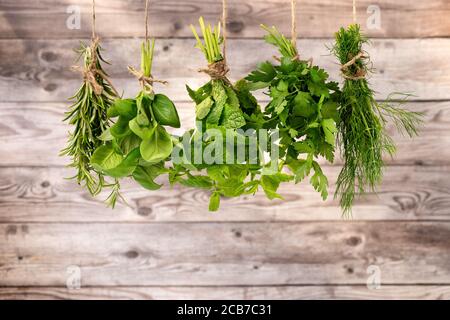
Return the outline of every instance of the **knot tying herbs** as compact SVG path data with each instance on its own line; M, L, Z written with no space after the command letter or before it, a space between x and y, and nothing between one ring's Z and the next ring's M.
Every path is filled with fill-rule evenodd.
M366 59L369 57L365 56L364 52L360 51L359 53L352 58L346 63L341 66L341 70L344 78L350 80L360 80L365 78L367 74L366 70L365 70L356 64L358 60L362 59ZM349 70L351 66L355 66L356 70L353 74L350 70Z
M163 80L159 80L154 78L151 76L147 76L141 71L136 70L134 67L128 65L128 69L131 74L135 76L142 85L143 87L147 87L152 88L154 83L160 83L166 85L168 84L168 82Z
M207 66L209 67L205 69L201 69L198 71L207 74L211 77L212 80L222 80L226 82L226 83L230 83L230 82L227 77L227 75L230 70L226 63L224 59L217 62L212 63Z

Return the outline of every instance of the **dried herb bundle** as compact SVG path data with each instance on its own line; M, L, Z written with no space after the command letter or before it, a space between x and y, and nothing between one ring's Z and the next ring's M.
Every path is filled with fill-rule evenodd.
M341 148L344 165L337 181L336 197L340 197L340 203L345 215L350 215L355 196L363 194L369 191L373 191L382 179L384 163L383 155L394 155L396 148L393 141L386 131L388 120L392 120L400 132L405 133L411 137L417 135L417 129L421 122L422 113L411 112L401 107L408 97L407 95L400 95L400 102L396 102L391 94L385 102L380 103L375 100L375 95L366 78L367 74L371 72L369 55L363 51L363 46L368 43L368 39L361 33L359 25L353 24L346 29L342 28L336 34L336 42L332 50L342 65L342 74L345 79L340 100L338 131L338 140Z
M93 196L99 194L104 187L112 186L114 191L116 186L106 182L103 174L95 170L90 162L92 156L95 149L104 143L99 137L104 130L110 125L107 116L107 111L117 96L117 92L115 91L102 67L101 63L105 61L102 57L98 38L94 38L90 47L82 44L78 52L83 62L83 68L75 67L73 68L83 74L84 81L81 87L75 95L71 98L74 102L64 120L74 127L74 131L70 134L67 147L61 151L61 155L66 155L72 157L72 163L69 165L77 170L77 174L73 177L81 185L85 186Z
M328 181L316 159L321 156L325 157L328 161L333 162L334 158L336 125L339 92L338 83L328 82L328 75L324 70L312 65L311 61L301 61L297 49L291 40L286 39L275 27L270 28L262 26L268 33L265 37L266 42L277 47L282 56L279 65L275 65L270 62L264 62L246 78L255 88L268 88L271 101L265 110L271 129L280 129L281 141L281 151L282 161L294 172L296 184L315 171L310 181L314 188L326 199L328 194L327 190Z

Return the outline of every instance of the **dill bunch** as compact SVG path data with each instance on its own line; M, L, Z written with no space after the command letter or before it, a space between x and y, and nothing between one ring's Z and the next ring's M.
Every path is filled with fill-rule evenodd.
M417 128L421 125L423 113L406 111L402 106L407 100L409 96L405 94L392 94L382 103L375 101L375 92L371 89L366 77L372 70L369 56L363 50L363 46L370 41L361 33L359 24L352 24L347 29L342 28L335 34L336 42L331 52L337 57L342 66L342 74L345 79L340 100L338 131L338 139L344 164L337 181L336 197L340 197L340 204L346 216L350 216L352 207L355 197L375 190L382 180L384 164L383 155L393 156L396 151L395 143L386 131L387 121L392 121L400 132L412 137L418 134Z
M70 98L73 102L64 120L72 126L73 130L69 135L67 146L61 151L60 156L71 156L71 162L69 166L75 168L77 172L73 179L76 179L77 183L87 188L91 195L98 195L104 187L113 187L113 191L108 200L112 206L114 205L118 195L118 183L110 184L106 182L104 176L93 168L90 161L95 149L105 143L101 140L100 136L109 126L107 111L118 95L108 78L102 67L102 62L107 63L102 57L98 39L94 39L90 46L83 44L76 51L79 55L78 59L83 61L83 67L73 67L74 71L78 71L83 74L83 84L74 96Z

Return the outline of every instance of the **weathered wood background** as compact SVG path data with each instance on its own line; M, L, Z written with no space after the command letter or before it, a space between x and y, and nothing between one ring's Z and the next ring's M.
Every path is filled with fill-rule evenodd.
M400 153L395 159L387 159L386 177L378 195L369 195L356 203L353 221L342 221L337 203L331 199L324 204L308 185L284 187L282 192L287 200L270 202L260 195L239 200L225 201L220 213L207 213L208 196L202 192L178 188L149 193L130 183L125 186L124 194L128 203L122 203L113 211L104 207L101 198L93 199L71 181L64 180L72 173L64 167L68 160L57 156L64 144L69 127L61 122L68 99L80 83L79 77L68 70L75 58L72 48L90 36L90 0L1 0L0 8L0 298L78 298L159 299L235 298L250 299L353 298L407 298L450 299L450 0L415 1L411 0L358 1L358 17L363 26L368 17L367 6L374 4L381 8L381 30L366 30L373 38L372 56L378 72L371 80L381 99L392 91L412 92L416 95L408 108L426 113L426 124L419 138L412 140L394 134ZM201 15L213 21L220 17L220 0L153 0L151 11L151 32L158 37L154 74L172 83L160 89L177 101L185 128L193 121L193 108L184 90L184 84L199 85L207 79L195 71L205 60L195 48L188 26ZM284 33L289 31L289 3L285 0L230 0L229 55L233 79L238 79L254 68L258 61L270 59L275 51L261 41L260 23L278 25ZM126 72L126 65L136 65L139 60L138 44L143 33L143 1L97 0L98 31L104 40L105 55L113 64L108 70L119 87L129 95L135 95L137 84ZM301 0L298 6L300 49L304 57L313 57L316 63L329 69L333 79L338 79L338 66L325 47L332 43L333 32L351 21L351 0ZM80 31L66 28L67 7L78 4L82 14ZM66 288L69 266L81 267L81 290L71 290ZM382 287L377 290L367 289L368 269L371 264L380 267ZM339 171L339 163L325 168L333 182Z

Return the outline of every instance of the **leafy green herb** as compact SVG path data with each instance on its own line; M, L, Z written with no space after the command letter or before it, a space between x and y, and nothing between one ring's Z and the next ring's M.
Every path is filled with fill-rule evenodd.
M156 177L169 172L164 167L164 163L170 158L173 148L173 137L166 131L165 126L180 128L179 116L175 106L169 98L161 94L155 94L153 90L152 67L155 40L143 42L141 49L141 69L139 76L142 85L142 89L135 99L116 99L107 110L107 114L114 124L109 128L105 129L101 135L102 143L95 151L91 158L91 165L100 173L117 179L126 178L132 178L143 187L149 190L157 190L162 186L155 182ZM117 196L111 197L110 201L117 201ZM134 74L139 73L132 68L129 68Z
M249 87L262 88L267 88L271 101L265 110L271 129L279 129L281 137L281 159L290 169L294 174L296 184L306 178L314 168L314 173L310 182L317 191L321 193L323 198L327 198L328 181L319 165L314 159L322 156L332 162L334 158L338 100L340 92L337 83L328 81L328 73L316 66L312 66L310 62L300 60L297 50L290 40L286 39L275 27L270 28L262 26L269 33L265 38L268 43L276 46L282 55L279 66L265 61L245 79L251 83ZM265 179L270 182L270 177Z
M345 80L340 100L338 130L339 142L344 163L343 168L338 178L336 196L340 196L340 203L346 215L350 215L355 197L375 189L382 179L384 163L383 158L385 154L392 156L397 148L385 129L389 119L393 120L399 131L403 132L412 137L417 135L417 129L421 122L422 113L410 112L400 107L406 100L407 95L403 95L398 104L390 96L384 103L378 103L375 99L374 92L369 86L366 76L371 70L370 58L363 50L363 46L368 43L368 39L361 33L359 25L353 24L346 29L342 28L336 34L336 42L332 50L343 66L342 70Z

